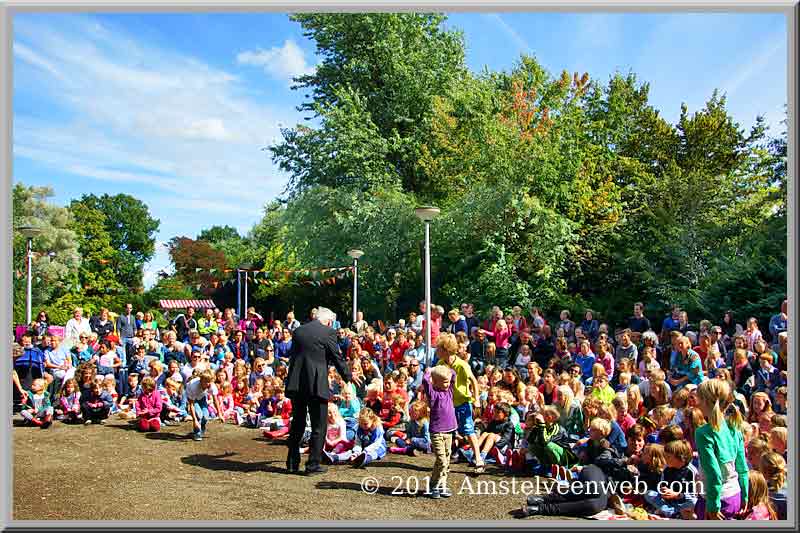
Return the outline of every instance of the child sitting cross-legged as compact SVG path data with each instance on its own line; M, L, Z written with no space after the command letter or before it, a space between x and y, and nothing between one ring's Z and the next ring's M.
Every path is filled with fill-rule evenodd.
M356 467L365 466L369 463L381 459L386 455L387 451L383 428L380 418L370 408L364 407L359 414L359 427L356 434L355 444L351 450L338 453L323 451L323 461L329 464L337 464L348 462Z
M418 401L412 404L410 408L410 419L406 424L406 429L403 436L395 435L392 439L396 446L389 449L391 453L405 454L416 456L418 451L428 454L431 450L431 443L429 429L429 411L426 403Z
M46 386L45 379L38 378L33 380L25 398L23 410L20 413L25 421L30 424L44 428L49 427L52 423L53 414L54 410L50 402L49 393L45 390Z
M697 471L691 463L692 457L692 448L685 440L676 440L666 444L664 448L666 464L656 491L648 491L644 497L646 502L656 510L657 514L669 518L679 517L686 519L692 519L697 498L695 486Z
M77 382L74 378L69 378L63 385L55 412L57 419L70 423L75 423L81 421L80 400L80 393Z

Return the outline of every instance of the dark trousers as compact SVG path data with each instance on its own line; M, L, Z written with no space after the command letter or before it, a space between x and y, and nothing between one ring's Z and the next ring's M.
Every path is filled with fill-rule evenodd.
M287 461L299 464L300 458L299 446L305 432L306 414L309 414L311 425L311 433L309 447L309 458L306 463L306 469L315 468L319 466L327 428L327 421L328 401L317 398L301 397L292 399L292 418L288 443L289 450Z
M587 465L582 469L577 481L582 485L582 489L563 493L554 492L544 497L544 503L542 507L542 514L576 517L589 517L607 508L609 494L603 491L602 483L607 483L608 479L601 469L595 465Z

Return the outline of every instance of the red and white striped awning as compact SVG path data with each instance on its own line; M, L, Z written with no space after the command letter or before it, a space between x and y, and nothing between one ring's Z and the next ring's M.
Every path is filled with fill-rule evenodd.
M160 308L165 309L185 309L189 307L193 307L197 309L215 308L216 306L212 300L160 300Z

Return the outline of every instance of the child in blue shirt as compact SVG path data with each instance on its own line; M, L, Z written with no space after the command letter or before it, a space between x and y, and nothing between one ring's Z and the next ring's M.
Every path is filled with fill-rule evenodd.
M397 446L390 448L391 453L405 454L416 456L418 451L428 454L431 450L431 441L429 429L429 417L427 404L423 402L414 402L410 408L410 419L406 424L406 431L402 434L393 436L392 441Z
M363 408L359 415L359 427L356 433L355 445L351 450L340 453L323 452L323 461L329 464L336 464L347 462L357 467L365 466L369 463L383 458L387 452L387 446L385 441L383 428L380 418L370 408Z

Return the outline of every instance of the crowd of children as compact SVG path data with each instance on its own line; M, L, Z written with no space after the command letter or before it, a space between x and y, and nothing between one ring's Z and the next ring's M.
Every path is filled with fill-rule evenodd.
M617 506L639 507L669 519L786 519L787 401L787 320L786 302L769 324L769 341L753 318L737 328L727 314L720 327L704 319L694 328L678 307L655 334L638 303L626 327L613 334L588 311L580 324L573 323L567 310L553 326L535 308L531 317L523 317L518 306L508 314L495 307L487 321L479 322L469 304L447 314L451 323L442 324L443 308L432 306L433 347L424 347L422 313L383 331L358 320L352 330L339 328L339 345L360 385L345 384L332 368L329 377L331 392L323 460L330 464L368 465L390 454L434 454L430 498L448 497L447 475L451 462L468 462L479 475L489 464L517 475L541 475L562 483L599 475L615 481L643 481L647 489L639 493L610 495ZM80 337L67 354L59 352L59 341L27 333L15 350L15 391L24 423L48 428L54 419L68 423L101 423L111 415L134 421L141 431L159 431L161 426L191 421L193 439L203 440L209 419L261 430L267 439L286 438L292 415L291 401L284 396L283 384L290 355L291 331L300 324L291 316L285 322L230 332L189 329L180 343L172 330L160 333L161 343L148 332L134 339ZM523 507L524 514L555 514L580 511L537 495Z

